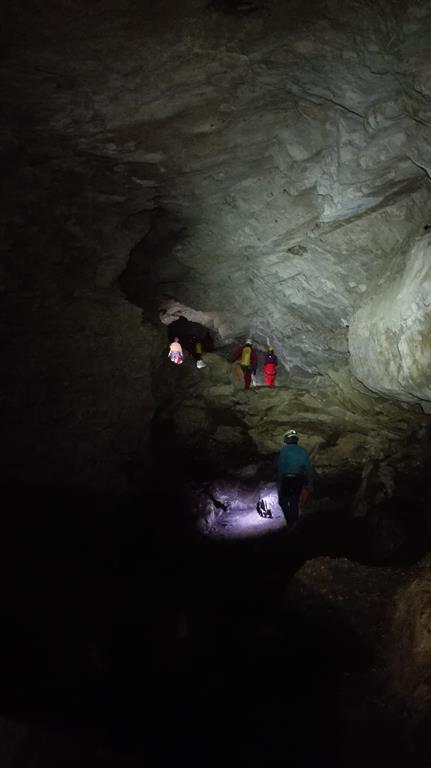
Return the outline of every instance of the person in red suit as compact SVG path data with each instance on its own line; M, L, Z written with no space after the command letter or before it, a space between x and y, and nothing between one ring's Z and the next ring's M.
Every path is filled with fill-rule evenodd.
M277 370L278 359L273 350L272 346L268 346L267 352L264 359L264 370L265 384L270 387L274 387L275 385L276 372Z

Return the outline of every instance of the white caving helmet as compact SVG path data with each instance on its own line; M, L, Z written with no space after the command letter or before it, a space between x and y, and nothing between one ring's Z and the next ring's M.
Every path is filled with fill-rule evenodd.
M298 438L298 434L295 429L290 429L285 433L283 438L284 440L285 441L295 439L297 440Z
M252 343L253 343L251 338L248 338L245 343L247 345L252 345Z

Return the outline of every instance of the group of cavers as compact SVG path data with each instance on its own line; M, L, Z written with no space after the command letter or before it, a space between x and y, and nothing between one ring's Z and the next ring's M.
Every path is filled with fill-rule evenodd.
M290 429L284 434L283 445L277 458L277 475L278 501L289 529L297 523L301 510L308 500L313 487L313 470L308 451L298 444L299 436L295 429ZM258 361L257 354L251 339L247 339L244 345L235 351L230 358L232 362L238 362L244 381L245 388L249 389L256 375ZM198 368L206 367L201 355L214 349L212 337L208 332L203 338L192 337L189 348ZM270 387L274 387L278 361L272 347L268 345L264 360L264 368L265 384ZM170 344L169 359L176 364L181 364L184 360L183 350L179 338L175 337L174 341ZM259 502L256 509L262 517L273 516L264 502Z
M214 348L214 342L208 330L202 338L199 338L195 335L192 336L187 346L188 351L190 352L196 363L197 368L203 368L207 366L202 358L203 352L212 352ZM185 358L183 347L178 336L175 336L174 340L171 342L168 355L169 359L175 364L179 365L183 363Z
M257 353L254 347L251 339L247 339L244 345L235 350L230 358L231 362L237 363L237 369L244 382L245 389L249 389L251 385L256 383L255 379L258 365L258 360ZM209 331L201 340L194 335L191 340L190 351L196 362L197 369L206 367L204 360L202 358L203 352L208 352L213 350L213 342ZM272 347L269 343L267 349L264 359L263 367L265 383L269 387L274 387L277 371L278 359ZM176 364L182 364L184 361L184 355L183 348L180 342L179 337L175 337L170 346L168 355L170 360Z

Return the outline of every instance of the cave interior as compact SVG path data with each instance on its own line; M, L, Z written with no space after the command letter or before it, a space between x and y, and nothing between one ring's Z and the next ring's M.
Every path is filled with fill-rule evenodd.
M2 590L0 764L5 768L263 765L428 768L431 764L431 375L431 9L421 0L165 0L153 4L134 0L24 0L2 8L1 114L2 202L0 285L2 348L1 556ZM295 526L287 528L278 501L275 464L286 430L294 428L313 465L314 489ZM257 355L257 371L248 390L236 357L248 337ZM274 388L266 385L263 364L269 344L279 358ZM183 364L173 366L167 351L177 336L184 350ZM195 339L202 340L203 367L196 366ZM271 513L258 514L263 499Z

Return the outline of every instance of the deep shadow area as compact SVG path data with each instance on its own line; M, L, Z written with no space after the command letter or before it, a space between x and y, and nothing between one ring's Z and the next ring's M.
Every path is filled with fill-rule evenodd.
M321 595L310 594L310 600L288 595L292 576L318 546L309 529L244 541L217 542L194 535L175 490L152 474L147 476L142 495L126 502L59 490L53 496L42 489L6 494L0 553L3 617L0 653L2 683L0 715L56 732L57 764L61 764L61 746L72 740L102 746L114 755L144 759L156 767L184 761L193 766L227 764L312 766L318 762L342 767L355 746L358 767L366 756L368 764L401 765L394 726L379 728L379 714L368 708L357 723L339 702L348 677L365 674L374 659L345 614L327 603ZM348 744L343 735L344 722L348 722Z
M156 465L162 473L168 456L170 465L169 474L170 480L178 485L180 491L190 482L201 483L219 476L223 468L231 470L256 460L256 448L254 442L245 435L241 449L235 444L231 446L218 445L208 439L208 434L203 430L199 430L185 439L183 434L178 434L175 423L178 409L178 402L169 396L160 400L152 421L150 437L152 454ZM241 419L233 409L215 409L214 408L211 415L214 424L241 428ZM182 371L174 370L180 379ZM179 369L184 366L175 366Z
M194 340L199 340L202 344L202 351L213 351L214 347L214 342L209 329L199 323L191 321L182 316L171 323L167 327L168 342L172 342L177 336L183 348L189 352L193 352L193 344Z
M16 493L8 489L4 496L0 560L3 629L0 642L2 688L0 698L1 716L59 731L66 752L68 740L84 738L113 750L133 754L137 749L153 760L158 759L157 741L165 734L167 720L174 723L174 712L168 715L165 691L172 691L175 659L175 642L180 590L178 579L181 547L173 548L176 537L175 524L170 515L169 493L149 493L124 503L114 499L60 489L54 494L38 488ZM61 750L54 764L63 764Z
M295 559L295 544L287 536L281 535L255 541L211 544L202 550L198 568L201 586L193 589L194 603L188 607L191 625L191 640L187 647L187 682L193 681L192 698L198 700L205 691L198 713L196 755L204 752L208 737L208 721L216 726L217 738L212 741L213 765L223 759L227 745L231 759L242 765L252 764L310 766L320 762L333 765L401 765L400 744L393 724L382 723L381 716L365 699L355 702L355 722L349 722L353 713L343 706L342 695L347 680L364 675L373 661L372 655L344 613L328 603L321 595L309 594L308 599L289 594L289 573ZM185 711L184 726L192 719L196 723L196 710L192 707Z
M190 269L173 262L170 258L174 247L185 235L187 227L174 216L163 208L159 207L148 212L148 230L140 242L132 249L125 269L119 277L119 286L129 301L141 308L149 315L157 314L159 308L157 300L161 289L168 295L174 292L178 283L188 279L190 275Z

